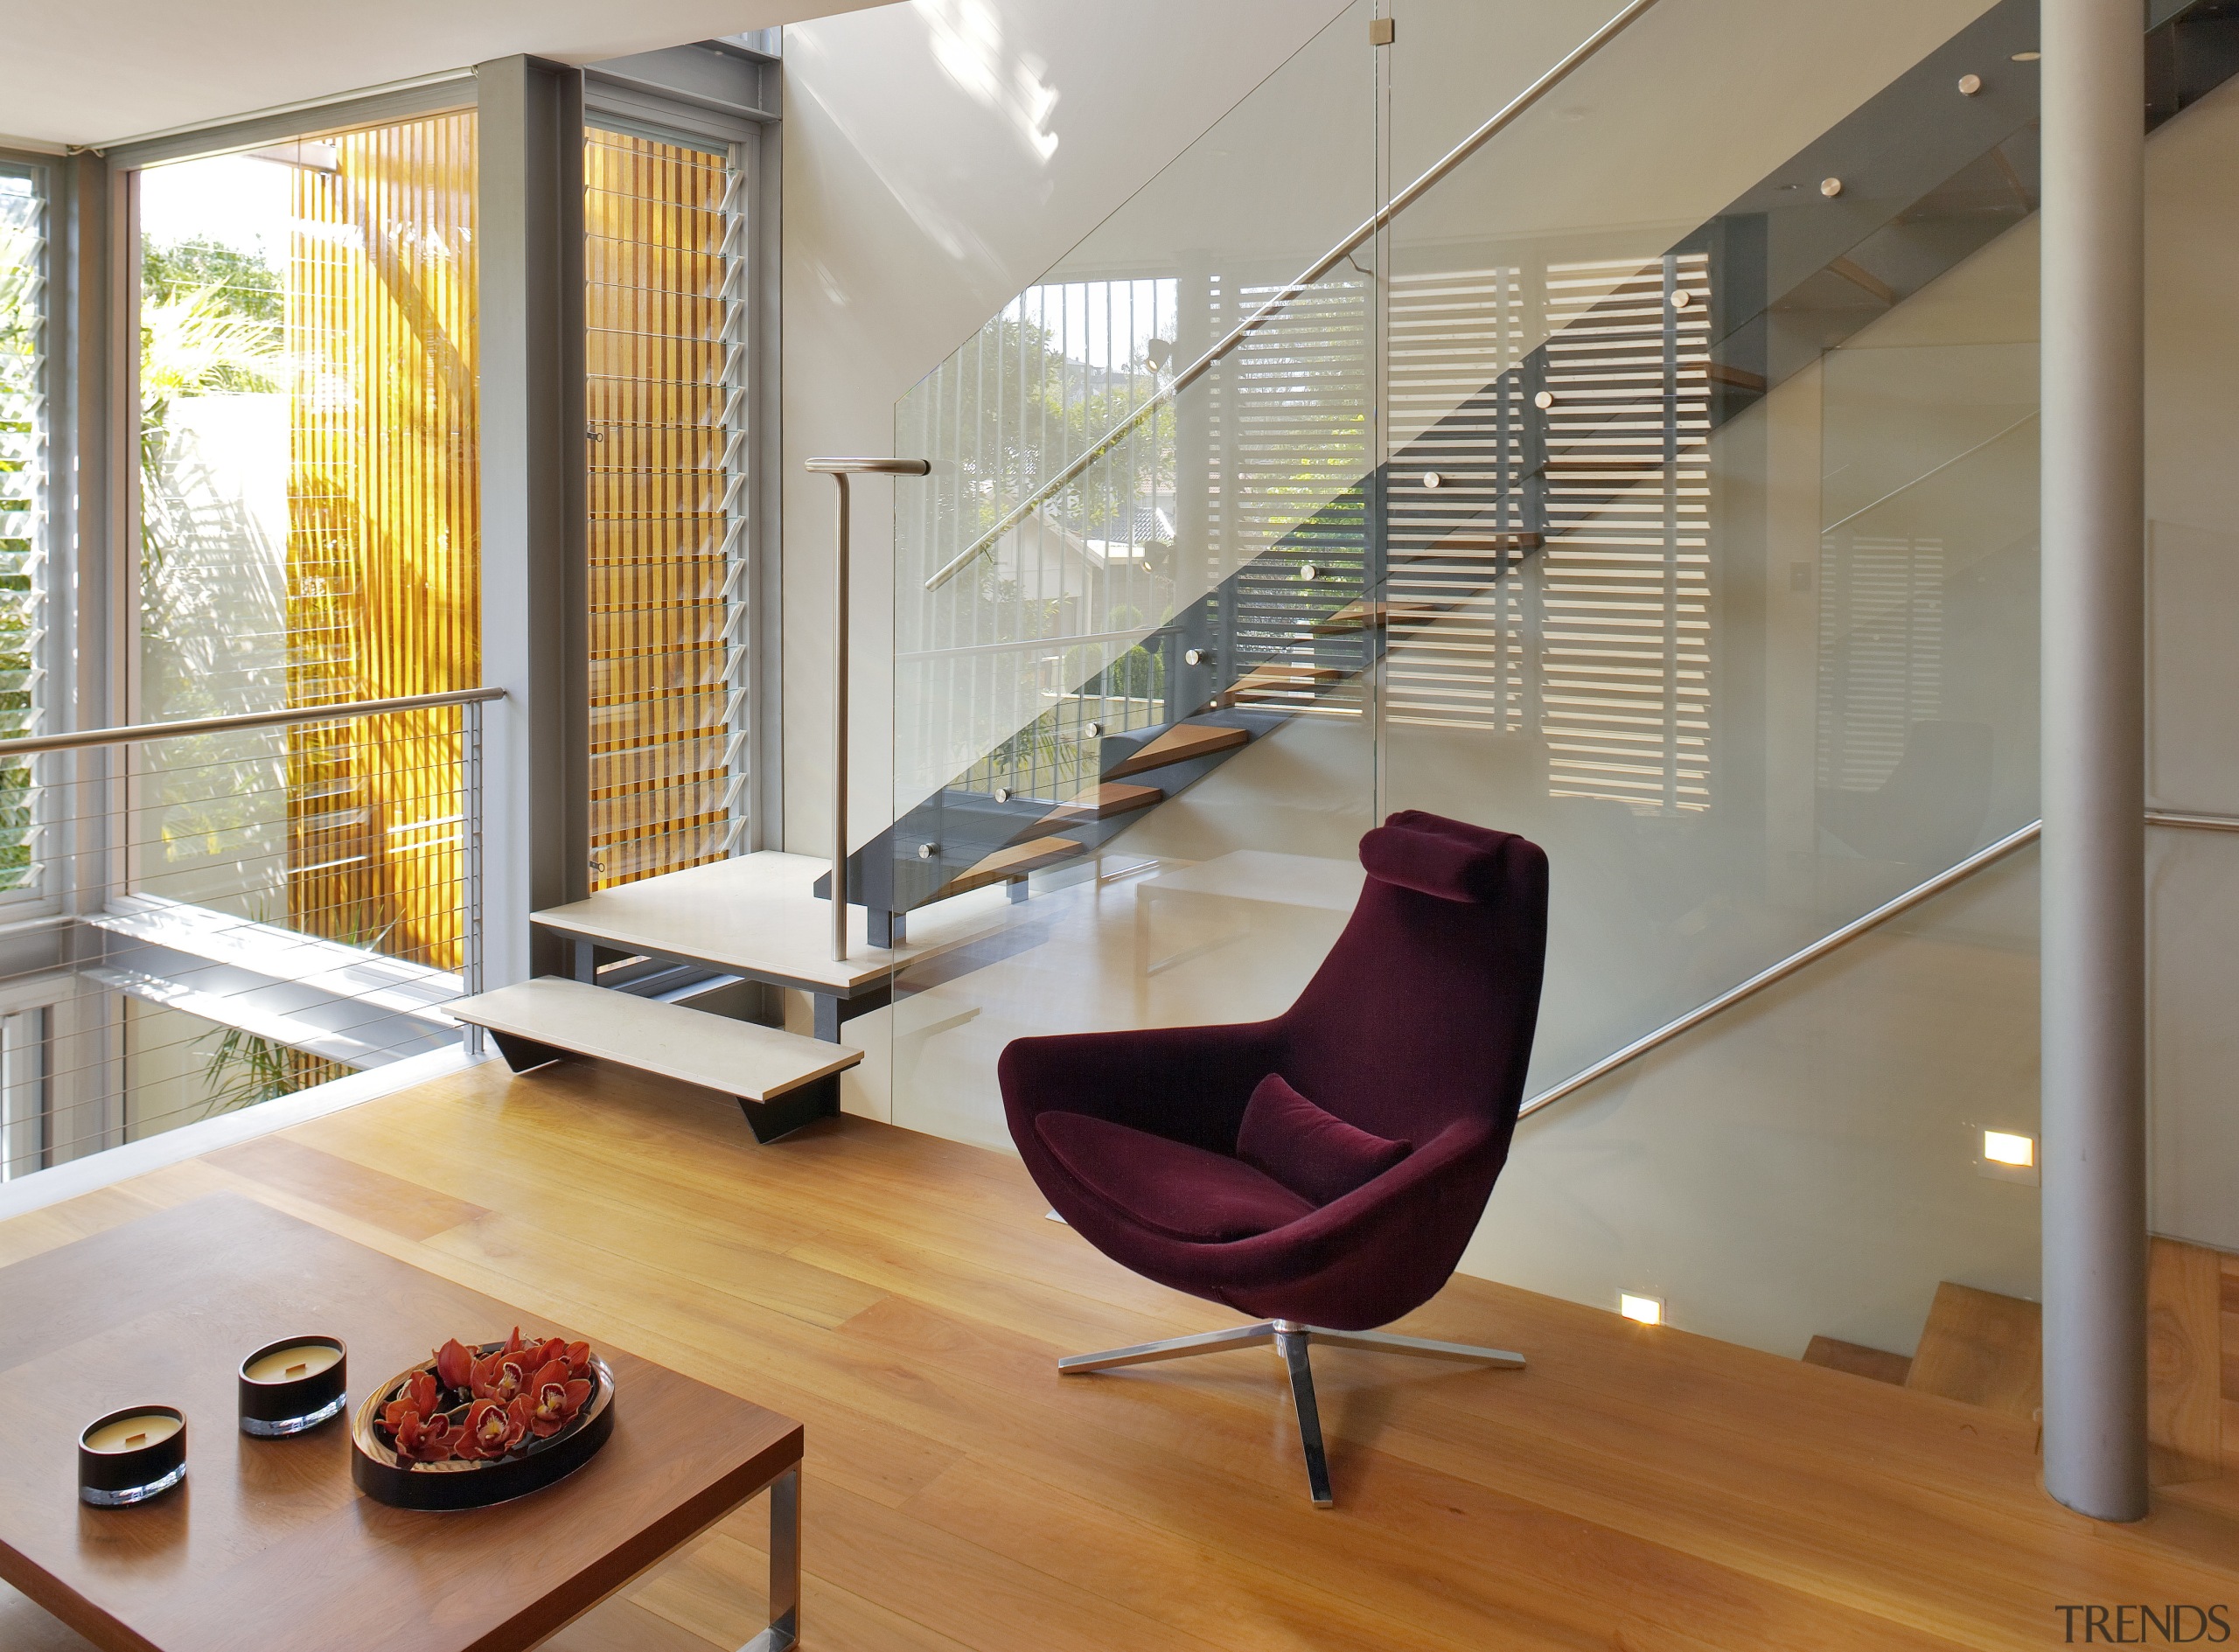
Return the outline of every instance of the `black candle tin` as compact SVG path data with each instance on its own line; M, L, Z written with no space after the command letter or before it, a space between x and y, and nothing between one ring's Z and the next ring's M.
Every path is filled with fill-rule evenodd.
M123 1408L96 1418L81 1432L78 1452L80 1496L84 1502L100 1507L122 1507L143 1502L180 1483L185 1476L186 1429L183 1412L171 1405L145 1405ZM94 1451L86 1441L98 1431L112 1424L143 1416L178 1418L180 1426L168 1437L140 1447L120 1451Z
M339 1338L319 1335L298 1335L281 1339L255 1350L242 1360L238 1375L238 1418L241 1432L257 1437L282 1437L303 1432L341 1414L346 1405L346 1349ZM338 1356L330 1367L298 1378L260 1381L252 1379L248 1373L259 1361L289 1349L309 1347L333 1349Z

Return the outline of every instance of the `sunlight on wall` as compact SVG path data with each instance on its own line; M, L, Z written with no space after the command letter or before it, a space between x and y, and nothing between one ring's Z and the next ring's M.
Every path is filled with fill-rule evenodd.
M987 0L916 0L916 8L927 22L937 61L959 86L985 107L1009 121L1030 151L1046 163L1059 146L1059 136L1048 129L1048 120L1059 99L1059 92L1043 79L1047 66L1031 54L1006 54L1000 17Z

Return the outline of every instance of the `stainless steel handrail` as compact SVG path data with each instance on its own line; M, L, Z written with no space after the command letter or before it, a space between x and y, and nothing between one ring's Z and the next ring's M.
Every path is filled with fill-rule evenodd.
M1994 444L2039 417L2036 410L2032 410L1998 432L1912 478L1822 528L1823 534L1833 532L1952 468L1966 459Z
M1633 0L1322 257L1080 455L969 547L924 581L924 589L935 590L1014 528L1251 335L1259 330L1404 211L1550 93L1652 7L1658 0Z
M505 690L492 686L422 695L345 702L277 711L108 728L0 740L0 756L141 742L207 734L303 724L489 701L505 698Z
M1869 931L1955 886L1973 874L2033 841L2041 834L2040 820L2022 828L1745 981L1699 1007L1662 1026L1577 1074L1525 1101L1518 1112L1521 1119L1585 1087L1831 952ZM2148 825L2172 828L2239 833L2239 816L2147 810L2144 817Z
M2201 813L2148 810L2145 816L2147 825L2175 828L2239 833L2239 817Z
M1518 1118L1529 1115L1585 1087L1831 953L1860 936L1958 884L1975 873L2039 839L2042 821L2034 821L1970 856L1928 881L1864 915L1690 1012L1677 1018L1527 1101L1520 1107Z

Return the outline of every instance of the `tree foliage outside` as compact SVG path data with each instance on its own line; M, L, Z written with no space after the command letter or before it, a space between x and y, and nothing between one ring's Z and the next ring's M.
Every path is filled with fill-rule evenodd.
M21 186L0 191L0 733L26 732L32 718L33 652L38 633L36 518L44 443L38 420L43 400L42 246L37 226L41 207L27 178L3 181ZM19 759L0 767L0 889L22 888L32 876L33 797L31 765Z
M269 394L283 389L282 294L279 275L262 258L205 236L143 247L140 317L140 431L143 639L171 650L225 647L222 580L212 573L256 560L241 554L259 537L258 526L206 470L184 438L183 404L207 397ZM280 784L279 766L268 759L238 763L240 740L218 736L170 743L164 749L162 835L166 844L199 841L212 849L242 833L251 793ZM338 1069L269 1037L225 1027L203 1040L205 1116L276 1098L336 1075ZM216 555L180 554L198 540ZM191 709L211 713L240 708L212 702Z

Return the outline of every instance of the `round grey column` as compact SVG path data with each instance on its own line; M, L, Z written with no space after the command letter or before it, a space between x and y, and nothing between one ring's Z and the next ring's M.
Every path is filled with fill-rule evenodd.
M2138 0L2042 0L2043 150L2042 265L2042 1251L2045 1478L2057 1500L2095 1518L2127 1522L2147 1512L2145 1339L2143 331L2143 28Z

